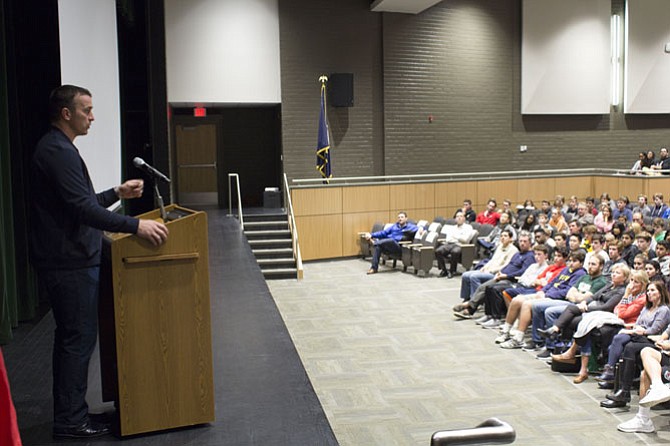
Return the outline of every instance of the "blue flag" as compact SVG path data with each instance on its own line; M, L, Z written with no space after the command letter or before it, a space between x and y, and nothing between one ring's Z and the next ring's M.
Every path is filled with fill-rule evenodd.
M327 182L332 176L331 172L330 149L330 143L326 111L326 100L325 96L326 92L326 87L325 82L322 82L321 87L321 101L318 132L317 153L316 168Z

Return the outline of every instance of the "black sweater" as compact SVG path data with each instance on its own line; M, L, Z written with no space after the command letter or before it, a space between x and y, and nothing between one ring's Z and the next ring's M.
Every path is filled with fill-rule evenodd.
M86 166L77 149L69 139L60 129L53 127L37 144L31 166L31 261L37 269L68 269L81 268L100 265L102 230L116 232L137 233L139 220L111 212L106 208L119 200L112 188L96 195L93 187Z

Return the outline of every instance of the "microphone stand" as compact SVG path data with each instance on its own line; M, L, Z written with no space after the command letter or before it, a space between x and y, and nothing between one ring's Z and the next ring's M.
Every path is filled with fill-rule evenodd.
M158 178L154 177L152 177L155 196L155 201L160 209L161 219L162 217L163 222L167 222L167 214L165 210L164 203L163 199L160 193L158 185Z

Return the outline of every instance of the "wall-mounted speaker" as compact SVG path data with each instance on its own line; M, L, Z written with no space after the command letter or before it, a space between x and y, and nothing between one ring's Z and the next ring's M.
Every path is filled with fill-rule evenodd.
M328 86L330 101L330 105L337 107L352 107L354 103L353 73L332 73L329 77Z

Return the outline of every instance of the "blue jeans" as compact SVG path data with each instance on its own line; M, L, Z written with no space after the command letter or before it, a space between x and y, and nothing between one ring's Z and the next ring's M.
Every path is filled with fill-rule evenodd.
M465 301L470 300L471 296L475 294L475 292L480 285L485 282L495 277L494 275L486 272L476 271L467 271L462 275L461 282L461 286L460 295L461 299Z
M532 302L532 339L536 342L542 342L542 338L536 330L540 328L545 329L548 327L545 323L545 311L551 307L559 307L562 309L571 303L564 300L551 299L545 298ZM553 342L549 341L546 344L548 348L553 348Z
M381 255L385 253L388 254L401 254L402 250L399 244L394 239L389 238L383 239L374 240L373 245L373 255L371 263L371 269L378 270L379 263Z
M79 426L88 420L88 406L85 399L87 388L89 362L95 347L97 338L98 312L99 266L87 268L68 270L47 270L38 272L41 289L47 293L51 306L56 325L54 338L53 359L54 428L59 429Z

